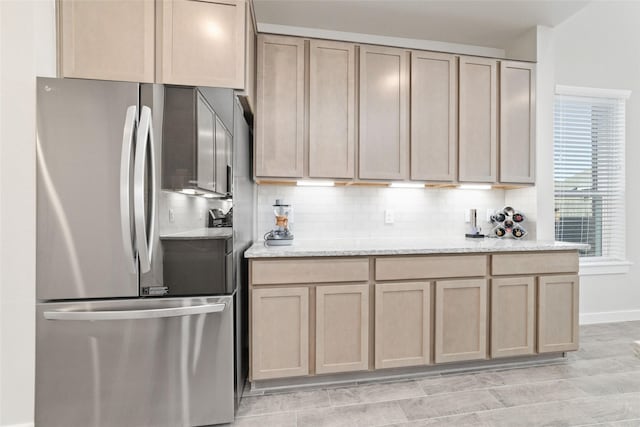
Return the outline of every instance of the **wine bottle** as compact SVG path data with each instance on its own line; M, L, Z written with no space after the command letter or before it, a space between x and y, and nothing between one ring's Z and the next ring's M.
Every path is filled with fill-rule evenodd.
M524 215L521 213L516 211L512 216L513 221L517 223L524 221Z
M512 230L512 236L518 239L522 238L526 234L525 230L521 227L519 226L515 226Z

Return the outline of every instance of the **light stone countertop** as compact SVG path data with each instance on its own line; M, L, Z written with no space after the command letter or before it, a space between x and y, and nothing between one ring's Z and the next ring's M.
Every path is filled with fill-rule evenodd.
M232 227L216 227L212 228L202 228L185 231L176 233L164 234L160 236L160 240L188 240L211 239L224 239L231 238L233 234L233 231Z
M295 240L291 246L266 246L262 240L253 244L244 254L246 258L306 257L341 256L399 255L440 254L475 253L510 252L545 251L554 251L586 249L588 245L584 244L550 241L499 239L494 238L474 239L461 238L453 239L404 239L375 238L371 239L302 240Z

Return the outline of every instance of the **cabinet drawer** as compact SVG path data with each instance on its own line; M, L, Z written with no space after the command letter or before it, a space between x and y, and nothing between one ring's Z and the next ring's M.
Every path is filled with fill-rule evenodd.
M376 258L375 271L375 280L394 280L417 279L439 278L450 277L469 277L482 276L486 275L487 265L486 255L455 255L453 256L422 256L400 257Z
M550 252L546 253L529 253L492 255L492 275L498 275L531 274L558 273L571 273L578 272L579 263L577 252Z
M251 281L253 285L270 284L303 283L323 283L367 281L369 276L369 258L346 258L342 259L328 258L326 259L299 259L252 261L251 273L252 273Z

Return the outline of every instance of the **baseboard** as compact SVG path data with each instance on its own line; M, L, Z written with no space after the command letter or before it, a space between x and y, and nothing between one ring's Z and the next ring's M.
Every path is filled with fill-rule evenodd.
M10 424L2 425L0 427L34 427L34 423L22 423L20 424L14 424L8 425Z
M580 324L582 325L617 322L630 321L635 321L640 320L640 310L629 310L625 311L598 312L594 313L584 313L580 314Z

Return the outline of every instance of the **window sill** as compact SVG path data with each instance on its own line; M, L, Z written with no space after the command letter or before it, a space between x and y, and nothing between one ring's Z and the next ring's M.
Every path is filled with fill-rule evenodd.
M630 267L633 263L625 260L621 261L620 260L612 261L590 261L581 259L579 267L579 276L605 275L625 274L629 272Z

